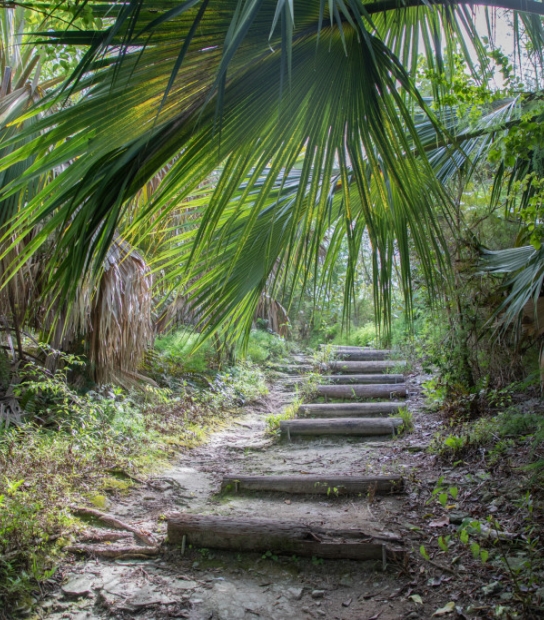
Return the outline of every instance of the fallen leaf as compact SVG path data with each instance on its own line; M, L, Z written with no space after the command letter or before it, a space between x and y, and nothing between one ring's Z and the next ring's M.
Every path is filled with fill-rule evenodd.
M436 520L429 523L429 527L435 528L442 527L449 525L449 517L450 516L446 515L441 518Z
M409 598L417 604L423 605L423 601L420 595L416 594L414 594L409 597Z
M453 602L449 602L443 607L437 610L433 613L433 617L446 615L452 613L455 609L455 603Z

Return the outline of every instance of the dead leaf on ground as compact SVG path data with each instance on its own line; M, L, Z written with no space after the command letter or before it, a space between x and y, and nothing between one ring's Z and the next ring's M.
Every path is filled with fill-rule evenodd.
M433 617L442 616L452 613L455 609L455 603L453 602L449 602L443 607L439 609L434 612Z

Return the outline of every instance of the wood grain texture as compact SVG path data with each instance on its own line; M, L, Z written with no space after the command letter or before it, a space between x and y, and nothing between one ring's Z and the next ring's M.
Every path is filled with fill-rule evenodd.
M339 375L323 375L323 380L332 384L359 384L363 385L376 384L402 384L405 380L404 375L400 374L351 374Z
M405 406L405 402L399 401L389 401L385 402L365 403L337 403L305 404L300 406L297 413L298 416L314 418L323 418L352 417L357 418L376 417L393 414L397 412L399 408Z
M374 436L393 435L398 427L404 422L399 418L336 418L334 419L302 419L286 420L280 421L280 429L282 434L293 435L343 435Z
M389 372L392 368L406 365L406 361L389 361L385 360L379 361L352 361L346 360L344 361L333 361L328 364L328 368L332 373L355 374L376 374Z
M267 476L259 475L248 476L238 475L228 475L223 477L222 490L231 492L252 491L269 491L296 494L311 494L326 495L332 498L337 496L355 494L365 494L370 491L379 494L390 494L403 492L404 486L404 479L399 475L369 476L340 476L332 474L310 474L308 475L271 475Z
M367 385L356 384L352 385L319 385L316 390L318 395L330 398L347 399L375 398L388 399L401 397L402 398L406 397L406 388L405 384L379 384Z
M270 552L276 553L335 559L382 560L385 553L387 559L404 560L405 552L399 548L387 548L384 543L358 530L342 530L337 531L306 525L298 522L250 518L235 518L206 515L180 514L167 519L168 542L175 544L181 544L185 536L186 543L196 547L237 551Z

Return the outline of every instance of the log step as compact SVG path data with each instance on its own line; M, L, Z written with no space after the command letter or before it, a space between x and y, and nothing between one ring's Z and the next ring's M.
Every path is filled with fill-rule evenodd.
M273 370L284 373L297 375L302 374L311 373L315 371L315 367L309 364L269 364L267 367Z
M355 374L347 375L324 375L323 380L336 384L399 384L404 383L405 379L403 374Z
M300 406L297 413L299 416L319 418L351 417L360 418L379 416L392 414L397 412L399 408L404 407L405 403L401 401L391 401L387 402L365 403L336 403L314 404L305 404Z
M354 385L321 385L317 387L317 395L332 398L348 399L371 398L390 399L394 397L406 398L406 388L405 384L383 384L365 385L358 384Z
M328 367L330 371L335 373L340 372L343 374L365 374L384 373L389 372L392 368L406 365L406 361L391 361L383 360L381 361L334 361L329 363Z
M391 351L387 350L368 350L355 348L353 349L338 349L334 350L334 355L337 360L356 361L378 361L389 360L391 356Z
M377 476L344 476L321 474L323 475L287 475L251 476L229 475L223 477L222 486L222 491L267 491L297 494L316 494L333 496L368 493L369 491L380 494L401 493L404 489L404 479L399 475Z
M270 551L274 553L334 559L379 560L385 564L388 560L402 561L406 560L406 552L398 547L387 546L383 543L387 538L370 536L359 530L329 530L292 521L285 521L250 518L237 518L181 513L167 519L168 542L175 544L182 544L182 550L188 546L235 551L265 552ZM399 537L392 537L396 542Z
M335 418L333 419L302 419L286 420L280 421L280 431L289 437L293 435L340 435L363 436L373 436L394 435L397 428L403 424L402 418Z

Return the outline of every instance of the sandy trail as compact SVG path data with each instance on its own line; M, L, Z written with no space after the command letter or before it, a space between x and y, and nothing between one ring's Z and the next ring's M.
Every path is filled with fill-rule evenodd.
M164 514L175 511L232 516L248 516L297 520L308 524L358 528L369 533L391 532L403 536L408 550L413 545L412 533L407 524L414 499L410 497L410 477L415 475L422 448L429 443L434 423L428 415L415 413L416 431L405 437L382 441L347 438L281 441L266 434L265 415L278 412L293 398L285 385L276 384L264 400L249 407L225 429L213 434L205 445L181 454L169 469L133 489L128 496L112 500L108 513L153 532L160 538L165 532ZM170 547L158 559L132 560L77 559L63 566L64 586L44 602L41 618L83 620L114 618L220 620L325 618L348 620L418 618L417 606L407 598L413 576L405 569L390 566L384 573L381 563L277 557L269 553L235 553L190 549L182 556L179 548ZM409 490L405 495L378 497L294 496L268 493L222 496L218 493L222 474L310 473L367 474L405 473ZM412 398L410 407L417 408L417 398ZM415 394L414 383L407 385Z

